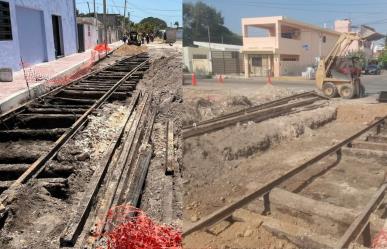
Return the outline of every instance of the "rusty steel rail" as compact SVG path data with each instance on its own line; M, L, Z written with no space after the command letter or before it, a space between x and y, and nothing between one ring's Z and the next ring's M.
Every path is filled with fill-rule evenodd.
M370 217L373 211L380 205L384 198L387 187L387 183L385 181L379 188L377 192L375 193L373 197L367 204L360 214L353 222L346 231L344 235L340 239L335 248L338 249L348 248L351 242L355 241L362 233L363 237L363 243L370 248L371 244L370 224L369 221Z
M321 96L317 95L312 92L308 92L307 94L304 94L295 98L288 98L285 100L279 100L272 104L265 107L260 108L254 107L247 112L247 111L238 112L238 114L224 117L225 118L221 117L210 122L205 122L198 125L194 127L183 129L182 134L184 139L191 137L200 135L211 132L230 126L234 125L240 122L252 121L259 122L272 118L277 117L290 112L294 108L303 107L311 104L321 99ZM290 102L290 100L298 100L294 101Z
M323 152L304 163L288 171L279 177L270 182L265 184L256 190L244 196L238 200L220 209L187 227L183 229L183 236L186 236L194 232L204 228L208 227L228 218L232 216L233 212L241 208L256 199L263 196L265 205L265 211L269 205L269 194L272 189L279 186L282 183L301 172L307 168L312 165L331 154L336 153L341 157L341 148L351 143L355 139L359 137L366 132L376 127L380 130L380 126L384 124L387 117L386 115L360 131ZM368 221L368 215L367 218Z
M202 125L212 123L221 120L237 116L260 110L277 106L288 102L299 98L310 97L319 97L319 98L328 100L330 98L326 98L326 97L319 94L314 91L307 91L309 92L305 92L293 95L279 99L271 101L255 106L250 107L242 110L230 113L225 114L221 116L206 120L196 123L196 127ZM186 125L182 128L185 129L189 129L193 127L194 127L192 123L191 125Z
M56 93L66 88L67 87L72 85L82 80L83 79L96 74L110 67L111 67L111 65L107 65L107 66L101 68L90 72L84 75L79 76L79 77L74 79L69 83L65 85L59 86L44 94L28 101L19 106L12 109L3 113L2 113L0 109L0 122L1 122L11 114L21 111L27 107L28 105L33 103L36 99L40 99L45 97ZM103 57L98 61L92 64L95 65L99 62L105 59L107 57ZM111 51L107 54L109 55L115 51L116 49ZM51 78L54 79L58 78L61 76L59 76Z
M21 185L41 172L44 168L45 163L54 157L60 148L75 134L80 130L87 121L88 116L96 109L100 107L104 102L110 98L113 94L126 80L149 62L149 58L140 57L144 55L137 55L130 58L141 58L141 62L137 62L139 64L130 70L127 74L123 76L114 84L112 84L111 88L107 91L97 100L94 103L86 112L75 121L72 125L54 144L47 153L42 155L32 164L29 167L18 179L14 181L12 185L5 191L0 195L0 218L5 216L7 212L7 202L11 201L11 196ZM65 88L55 89L55 93L58 93ZM94 72L88 76L92 75L97 72ZM96 71L101 72L100 69ZM126 58L120 61L128 59ZM111 67L115 65L111 65ZM69 85L65 86L68 87Z

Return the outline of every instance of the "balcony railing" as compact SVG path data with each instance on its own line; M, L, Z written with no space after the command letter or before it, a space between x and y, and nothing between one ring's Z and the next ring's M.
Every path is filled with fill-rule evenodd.
M276 47L276 37L243 37L243 48L246 49L269 50L274 50Z

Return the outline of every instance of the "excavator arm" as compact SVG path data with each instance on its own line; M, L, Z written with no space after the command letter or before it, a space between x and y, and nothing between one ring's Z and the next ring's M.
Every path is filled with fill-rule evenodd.
M331 78L330 70L335 63L338 57L343 56L346 51L353 41L362 39L358 36L353 34L346 33L342 33L339 38L329 53L324 59L320 60L318 68L316 74L316 83L318 88L321 89L324 82L328 81L343 82L347 82L346 80L334 79Z

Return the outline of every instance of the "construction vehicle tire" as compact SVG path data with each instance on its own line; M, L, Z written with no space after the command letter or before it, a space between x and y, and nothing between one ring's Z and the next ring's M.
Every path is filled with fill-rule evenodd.
M356 95L355 93L355 89L353 85L351 84L345 84L340 87L339 92L340 96L345 99L351 99Z
M360 83L359 92L359 97L365 97L365 86L364 88L363 84Z
M334 84L330 82L325 82L322 87L322 91L325 96L329 98L333 98L338 96L338 90L335 84Z

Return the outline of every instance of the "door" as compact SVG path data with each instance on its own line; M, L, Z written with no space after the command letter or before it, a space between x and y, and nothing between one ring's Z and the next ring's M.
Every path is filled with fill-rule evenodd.
M85 50L85 44L84 29L84 25L82 24L77 24L78 34L78 52L84 52Z
M270 61L270 56L268 55L250 55L249 58L249 65L250 75L253 76L267 76L270 64L269 59Z
M52 19L53 33L54 43L55 55L57 58L63 56L63 51L62 32L61 18L60 16L52 15Z
M43 62L47 60L47 54L45 32L43 15L42 11L16 6L16 18L18 30L19 44L20 51L20 55L25 63L30 64L34 64Z

